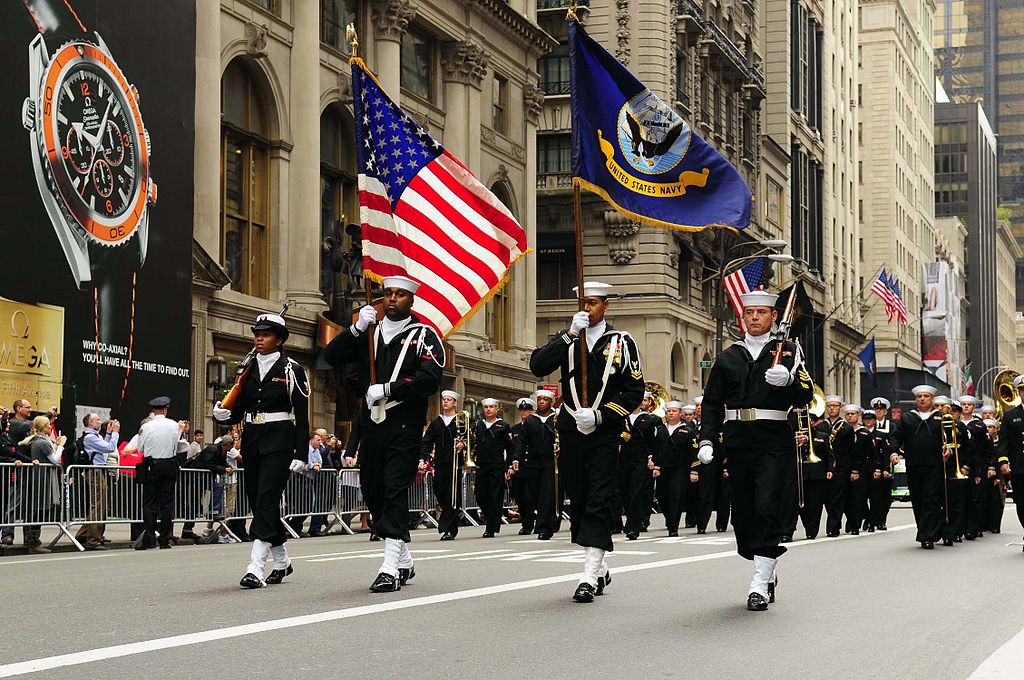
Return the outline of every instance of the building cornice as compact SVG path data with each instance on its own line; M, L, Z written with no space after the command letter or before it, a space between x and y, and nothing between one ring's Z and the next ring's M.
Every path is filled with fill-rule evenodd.
M482 16L503 28L512 30L514 34L525 41L531 51L538 56L543 56L558 46L558 41L533 22L513 9L503 0L465 0L466 5L476 5L480 7Z

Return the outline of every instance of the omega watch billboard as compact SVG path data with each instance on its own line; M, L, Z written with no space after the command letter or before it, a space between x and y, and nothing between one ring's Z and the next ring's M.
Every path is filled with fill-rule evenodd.
M190 377L195 61L195 10L191 0L15 0L0 4L0 47L8 84L0 101L0 134L6 141L5 182L0 183L0 313L0 337L11 327L11 361L0 362L0 403L27 397L38 411L47 409L55 399L108 410L128 424L145 415L148 399L163 393L187 410ZM48 368L39 364L45 346Z

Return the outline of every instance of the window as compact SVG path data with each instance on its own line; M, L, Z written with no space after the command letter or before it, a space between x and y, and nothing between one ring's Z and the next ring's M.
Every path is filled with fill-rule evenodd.
M538 67L540 77L539 86L546 95L560 95L569 94L570 86L568 43L560 45L538 61Z
M537 299L545 300L572 299L573 295L571 290L576 284L576 266L575 241L573 232L552 233L538 233L537 264L536 268L537 286Z
M684 48L679 48L676 52L676 72L675 95L676 100L688 108L691 106L690 87L689 58L688 50Z
M565 134L557 135L541 135L537 136L538 180L538 186L547 186L547 176L553 175L559 177L557 185L562 187L562 178L565 178L565 186L570 186L571 179L572 146L571 135Z
M777 227L781 227L782 223L782 209L783 211L782 186L768 177L767 182L766 220L770 224Z
M349 252L352 236L345 231L348 224L359 222L356 162L354 143L354 124L348 111L339 105L333 105L326 108L320 117L321 205L321 245L332 244L336 250L321 248L320 289L330 305L332 295L348 292L352 280L345 275L352 272L345 268L336 272L331 268L332 260L338 263L338 251Z
M231 289L264 298L268 293L267 234L269 216L268 125L260 91L249 69L238 59L227 66L222 80L221 229L221 263L231 280Z
M494 131L503 134L508 134L508 81L501 76L495 74L493 78L492 93L492 127Z
M691 299L692 268L693 256L692 252L688 246L681 242L677 245L679 246L677 270L678 292L680 302L689 304Z
M435 72L433 43L429 38L414 30L410 29L403 35L401 45L401 69L400 82L403 89L423 99L433 102L435 93Z
M346 27L350 24L354 24L358 29L357 0L320 0L320 41L345 54L350 54L351 46L346 37Z
M253 4L262 8L276 15L280 16L280 0L248 0Z
M509 275L509 281L497 291L485 307L485 329L487 337L494 343L495 349L506 352L512 344L512 334L511 330L514 307L512 297L514 282L511 269ZM492 193L511 211L514 203L511 199L508 187L503 183L498 183L491 187Z

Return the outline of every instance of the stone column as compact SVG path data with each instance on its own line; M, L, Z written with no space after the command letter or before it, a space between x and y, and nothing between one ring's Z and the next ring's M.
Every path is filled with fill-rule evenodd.
M211 0L196 3L196 73L195 94L194 199L194 237L215 260L220 260L220 153L221 149L220 94L221 67L220 58L220 3Z
M375 31L374 32L375 62L367 64L375 73L384 90L396 103L400 103L401 75L401 40L416 12L410 0L372 0L371 15Z
M523 226L527 233L528 245L535 249L537 245L537 151L537 133L540 116L543 110L544 94L537 84L531 81L526 83L523 91L526 126L525 146L526 150L525 173L525 208L522 215ZM529 255L516 265L517 279L520 293L517 298L524 300L526 318L519 337L514 340L522 347L532 347L536 345L536 267L537 260L536 255Z
M280 237L281 251L288 258L281 270L286 273L281 285L289 299L302 306L313 309L322 309L326 305L319 291L320 193L319 105L320 101L319 74L319 7L317 3L301 2L293 4L294 27L290 74L290 110L292 149L288 180L289 196L286 227Z

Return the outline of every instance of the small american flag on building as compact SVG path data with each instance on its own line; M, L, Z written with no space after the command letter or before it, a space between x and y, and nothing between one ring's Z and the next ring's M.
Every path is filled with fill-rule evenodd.
M770 262L767 257L761 257L754 260L740 269L725 277L723 284L729 300L736 314L741 331L747 332L743 320L743 304L740 296L751 291L762 290L767 282Z
M388 275L404 275L420 283L413 311L444 338L451 334L508 281L508 269L528 251L526 234L511 212L460 162L387 96L360 59L351 59L358 166L358 181L364 274L377 281Z
M901 285L891 274L888 280L888 286L892 294L892 299L896 317L899 324L908 325L908 310L903 299L901 289Z
M889 323L891 323L896 313L896 307L893 293L888 284L884 267L877 279L871 283L871 291L880 297L885 306L885 312Z

